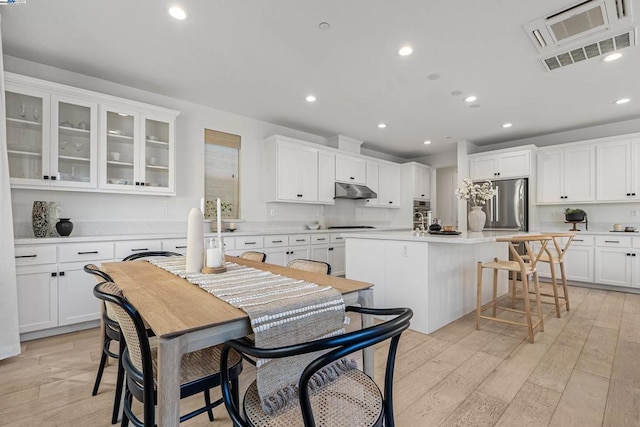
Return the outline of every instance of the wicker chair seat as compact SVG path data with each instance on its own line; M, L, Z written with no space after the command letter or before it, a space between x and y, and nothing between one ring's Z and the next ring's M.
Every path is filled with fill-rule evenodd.
M336 425L330 423L340 419L340 425L354 427L374 426L382 425L383 415L383 398L381 392L375 382L368 376L361 371L355 369L344 373L335 380L312 392L310 398L313 411L316 415L316 422L318 426ZM297 399L290 401L286 408L274 416L267 415L262 409L255 380L249 387L245 395L244 404L244 409L247 420L255 427L300 427L302 416L300 407Z

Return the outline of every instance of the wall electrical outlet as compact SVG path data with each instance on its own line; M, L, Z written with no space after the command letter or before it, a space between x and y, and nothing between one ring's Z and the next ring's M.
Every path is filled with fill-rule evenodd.
M408 249L406 245L403 245L401 250L402 254L402 257L408 257Z
M271 209L270 210L270 216L273 217L275 216L275 209L273 208Z

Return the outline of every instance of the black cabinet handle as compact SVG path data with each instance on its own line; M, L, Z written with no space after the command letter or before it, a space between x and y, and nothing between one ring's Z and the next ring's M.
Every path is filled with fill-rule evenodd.
M304 242L307 240L305 239L296 239L296 242Z
M393 201L390 201L387 203L392 204L393 204Z
M297 194L297 197L303 197L303 194Z
M145 186L146 185L145 182L141 182L141 186Z
M53 180L57 180L57 176L50 176L50 179Z
M619 243L621 242L617 241L605 240L605 243Z
M336 240L340 240L344 239L344 237L336 237Z
M77 252L78 255L91 254L98 254L98 251L85 251L81 252Z
M272 241L272 243L281 243L284 241L280 240L274 240L276 241Z
M45 175L43 177L44 180L49 180L49 176Z
M131 249L132 252L139 251L148 251L148 248L135 248Z
M421 197L425 197L425 194L422 194Z
M574 239L574 242L582 242L585 240L582 240Z
M317 238L318 241L322 241L326 240L326 238Z
M632 194L630 193L626 193L626 196L630 196Z
M57 273L56 272L52 272L51 275L51 277L57 277Z
M332 248L328 248L329 251L333 251L334 250L333 246Z
M175 246L175 249L185 249L188 247L185 245L183 246Z
M255 242L245 242L245 245L254 245L257 243Z
M65 276L65 272L63 272L65 271L61 272L60 271L59 276Z
M350 180L355 180L355 177L350 177Z
M23 258L33 258L37 257L37 254L34 254L30 255L18 255L20 256L16 255L15 257L16 259Z

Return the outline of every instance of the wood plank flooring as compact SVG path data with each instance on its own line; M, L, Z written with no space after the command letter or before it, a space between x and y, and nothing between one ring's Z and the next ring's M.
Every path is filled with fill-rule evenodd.
M396 368L394 405L397 426L640 426L640 369L637 362L640 354L640 295L570 287L571 310L557 319L552 305L544 304L545 331L536 333L534 345L527 342L525 328L485 321L477 332L473 313L428 336L408 330L401 339ZM98 396L92 397L91 391L100 355L99 330L94 329L23 343L21 356L0 362L0 426L109 426L115 378L115 363L106 369ZM217 421L211 425L205 414L187 422L187 426L231 425L222 406L214 411ZM381 382L386 348L380 345L376 350L376 380ZM196 396L182 401L182 410L199 406L203 398ZM243 388L253 379L253 367L244 365Z

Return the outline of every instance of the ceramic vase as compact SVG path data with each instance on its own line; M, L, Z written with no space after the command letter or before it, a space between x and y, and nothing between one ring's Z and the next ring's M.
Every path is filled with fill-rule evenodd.
M34 236L39 238L46 237L48 232L48 201L34 201L32 209L32 224Z
M56 202L48 202L48 230L47 237L60 237L56 229L56 225L59 219L60 219L61 211L60 203Z
M482 231L485 225L486 217L486 213L483 211L481 206L472 206L472 210L468 215L468 224L471 231L477 232Z
M73 224L70 220L70 218L60 218L60 220L56 223L55 227L60 236L61 236L65 237L70 235L73 229Z

